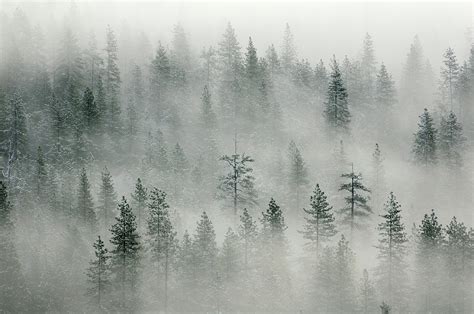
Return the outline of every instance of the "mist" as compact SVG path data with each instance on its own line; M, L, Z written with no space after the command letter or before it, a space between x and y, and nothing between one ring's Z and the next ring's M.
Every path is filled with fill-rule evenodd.
M0 312L91 312L224 313L228 312L277 313L470 313L474 312L474 246L473 187L474 85L473 4L466 2L255 2L52 1L24 2L0 2L0 251Z

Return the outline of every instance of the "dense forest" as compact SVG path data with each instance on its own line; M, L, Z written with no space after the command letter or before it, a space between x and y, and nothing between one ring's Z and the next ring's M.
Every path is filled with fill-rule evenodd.
M210 47L193 47L188 39L193 32L176 23L168 41L148 37L145 29L120 40L120 33L105 22L100 37L80 26L74 4L64 18L65 22L54 29L33 22L22 9L0 12L0 252L0 312L143 312L262 313L474 313L473 147L474 127L474 45L461 61L450 46L439 52L443 63L431 65L424 52L421 37L415 36L405 55L400 56L401 77L377 58L376 38L361 33L359 52L356 56L337 55L314 64L299 56L291 26L282 22L280 42L258 52L251 37L241 43L231 22L223 26L221 40Z

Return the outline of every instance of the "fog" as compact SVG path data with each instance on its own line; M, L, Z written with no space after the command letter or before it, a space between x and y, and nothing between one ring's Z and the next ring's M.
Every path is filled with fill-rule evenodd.
M113 312L210 313L243 312L262 313L472 313L474 309L474 244L473 187L474 87L473 4L466 2L312 2L96 1L0 2L0 252L0 312Z

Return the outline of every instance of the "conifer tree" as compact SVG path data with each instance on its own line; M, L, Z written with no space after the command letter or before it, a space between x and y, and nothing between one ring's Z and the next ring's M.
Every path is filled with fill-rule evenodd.
M316 66L314 72L314 77L315 87L318 94L318 99L323 99L326 92L327 92L328 88L328 82L329 80L327 70L322 59L321 59L319 63Z
M419 130L414 134L415 138L413 148L414 157L416 163L426 166L435 164L437 161L437 131L434 125L433 119L427 109L425 108L423 113L420 117L420 121L418 124Z
M303 208L303 211L308 215L304 217L306 222L304 226L304 230L300 231L305 239L309 241L307 244L310 251L314 251L319 255L320 244L327 242L337 233L336 227L334 223L335 219L332 212L332 208L327 201L327 197L323 191L320 188L319 184L317 184L310 198L310 209Z
M281 66L280 65L280 61L277 53L275 48L273 44L271 44L268 48L266 52L266 59L268 63L268 66L270 77L273 80L275 77L280 71Z
M78 214L82 222L86 225L90 232L95 232L97 227L96 223L97 223L92 196L91 193L91 189L85 168L82 168L79 179L79 187L77 197L77 204Z
M377 108L378 108L380 112L385 112L393 107L396 101L396 95L395 84L392 78L391 74L388 73L386 67L382 62L382 64L376 78L375 91L375 104Z
M201 121L205 129L212 130L216 127L217 122L216 120L216 116L212 107L212 104L211 95L209 91L208 85L205 85L203 91L201 98L202 103L201 110L201 117L202 115Z
M444 55L443 66L441 70L441 84L440 88L442 105L446 105L449 106L449 110L453 111L455 109L453 107L456 100L456 96L455 92L459 77L460 68L455 55L453 49L449 47L446 51Z
M88 133L94 134L99 126L99 121L100 117L99 116L100 112L98 107L91 89L87 87L85 91L83 96L82 107L82 111L83 115L82 119L84 119L84 126Z
M44 158L44 154L42 149L40 145L37 150L36 169L36 175L35 179L36 183L36 194L41 201L43 201L45 197L45 193L48 188L48 178L45 161Z
M376 313L375 309L377 308L375 298L375 288L372 283L369 277L369 273L368 273L367 269L363 269L363 274L360 285L360 309L363 314Z
M410 50L407 57L403 72L401 84L401 98L403 103L410 107L417 106L421 103L424 103L422 90L425 88L424 79L424 63L423 50L418 36L415 36L414 40L410 47Z
M230 23L228 23L224 34L222 39L219 43L217 52L221 74L222 79L225 81L231 81L236 78L239 74L241 65L241 58L240 46L235 35L235 31Z
M456 168L462 166L462 157L463 147L465 142L465 138L462 133L462 127L453 111L450 111L446 117L441 117L440 127L439 130L438 145L440 156L449 168Z
M218 196L222 199L227 199L232 201L234 214L237 215L237 210L238 206L252 206L256 205L257 193L254 187L254 181L255 179L252 175L253 169L248 165L254 161L254 159L244 154L241 155L236 152L232 156L225 155L219 160L226 162L230 169L230 172L226 175L220 177L220 183L218 186Z
M129 311L137 306L136 292L140 263L140 254L141 246L139 241L140 237L137 232L137 227L134 214L125 197L123 197L118 206L119 215L115 217L116 223L111 228L112 237L110 241L113 246L111 253L111 269L114 276L114 284L116 288L120 293L119 297L118 305L120 309Z
M113 183L112 176L106 166L101 173L101 182L99 194L98 198L99 206L99 214L101 222L103 226L109 226L113 220L115 216L114 210L116 206L117 198Z
M469 278L472 278L471 267L474 259L474 255L472 254L473 244L468 230L464 223L457 221L456 217L453 217L449 224L445 228L446 238L444 244L445 248L444 252L447 271L448 276L447 281L448 296L447 301L449 310L457 309L462 312L471 312L472 306L466 300L468 297L466 293L470 288Z
M196 232L194 236L194 240L192 245L192 249L194 253L197 281L196 279L197 289L194 297L202 303L206 304L205 308L214 308L214 302L213 301L216 297L214 289L216 278L217 257L218 252L214 227L206 212L203 212L200 219L197 224Z
M5 126L6 124L6 129L2 130L5 135L5 139L2 145L5 152L5 165L3 171L3 175L7 178L7 182L9 182L12 175L15 162L20 158L27 153L28 138L27 137L27 122L24 105L22 98L19 94L15 92L10 99L8 103L8 111Z
M300 205L300 197L308 183L308 175L306 166L302 156L294 141L291 141L289 145L288 155L290 168L289 171L289 183L295 199L296 210L299 211Z
M105 245L100 236L98 236L98 239L94 242L93 246L95 250L95 259L90 261L90 266L87 271L88 282L90 286L88 289L88 295L95 299L96 299L97 305L99 309L103 309L104 296L111 288L110 257L109 253Z
M238 233L240 237L243 242L244 264L245 274L248 275L249 262L249 258L255 248L257 238L258 234L257 227L255 220L254 220L245 207L241 216L240 215L240 220L241 224L240 224Z
M135 185L135 190L133 194L132 193L132 198L134 202L133 204L136 209L137 215L137 223L138 223L137 227L140 232L142 224L141 223L143 215L143 212L146 206L147 206L146 203L148 199L148 193L147 189L142 183L141 179L139 177Z
M381 193L385 188L384 176L385 172L383 162L384 164L384 158L382 154L378 143L375 144L375 149L372 155L372 170L373 182L372 186L373 186L372 190L374 202L375 206L379 206L381 201L380 198Z
M239 236L229 227L225 235L220 254L220 260L221 264L222 272L224 279L227 284L235 284L234 279L239 275L240 267L240 259Z
M353 240L353 234L354 228L360 228L363 226L363 222L359 221L355 221L366 217L372 213L372 209L367 203L370 198L367 194L371 192L368 188L363 185L362 180L362 173L355 174L352 165L352 171L341 175L342 178L346 178L349 182L343 184L339 187L339 191L344 191L350 194L344 198L347 206L341 209L344 216L344 223L349 225L351 237Z
M442 299L441 287L442 283L439 273L433 273L432 269L438 269L441 265L441 250L444 237L442 225L438 222L438 218L433 209L430 215L425 214L423 219L418 229L416 253L416 286L417 292L415 300L418 300L418 310L427 311L431 311L438 306Z
M283 39L281 57L281 65L286 74L291 74L294 65L297 57L296 48L294 43L294 39L289 24L286 24Z
M107 112L106 121L110 134L117 134L120 130L120 120L121 108L119 100L120 92L120 82L121 84L120 71L118 65L118 46L114 31L108 25L106 32L106 45L105 52L106 50L105 83Z
M378 255L379 263L377 269L378 289L381 293L382 299L387 300L395 308L402 312L407 310L406 305L406 282L408 278L405 270L407 266L405 259L407 251L407 236L404 225L401 221L401 206L397 201L392 191L385 205L385 213L381 216L384 220L378 227L380 238L377 247L379 251Z
M328 126L339 131L347 131L350 121L351 115L348 108L348 96L346 88L343 81L339 66L335 58L333 58L331 66L332 70L330 77L326 98L324 114Z
M203 48L203 49L200 56L204 61L203 68L205 74L206 80L205 79L206 84L209 88L214 87L215 83L214 75L216 71L217 60L216 59L216 51L212 46L207 49Z
M147 222L148 227L147 234L149 238L149 244L154 260L158 266L159 281L163 283L164 299L163 297L164 307L164 311L168 312L168 288L171 265L172 265L178 245L176 235L170 219L169 210L169 206L166 201L166 193L156 188L154 188L149 195L149 200L148 204L149 214Z
M21 265L19 261L17 251L15 245L15 228L13 219L12 206L8 199L8 194L6 185L0 181L0 247L2 258L0 258L0 302L2 310L6 312L20 312L27 311L29 296L23 275L21 269Z
M369 104L372 102L373 98L374 86L376 74L376 62L374 50L372 37L367 33L366 34L363 43L361 65L362 79L364 97L365 102Z

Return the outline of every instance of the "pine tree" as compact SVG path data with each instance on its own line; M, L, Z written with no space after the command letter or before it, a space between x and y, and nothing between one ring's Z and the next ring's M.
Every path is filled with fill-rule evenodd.
M335 219L332 212L332 208L327 201L327 197L323 191L320 188L319 184L317 184L310 198L310 203L311 209L307 209L303 208L303 211L308 215L304 217L306 222L304 226L304 230L300 231L305 239L309 241L307 244L310 251L314 251L319 255L320 244L327 242L337 233L336 227L334 223Z
M274 45L273 44L268 47L268 48L266 52L266 59L268 63L268 67L270 75L270 78L273 80L276 75L280 72L280 61Z
M44 201L45 195L46 197L45 193L48 188L48 178L45 161L44 158L44 154L42 149L40 145L37 150L36 169L36 175L35 179L36 183L36 194L38 198L42 201Z
M134 214L125 197L124 196L118 206L119 215L115 218L117 222L111 228L112 237L110 241L113 246L111 253L111 269L114 276L114 284L116 288L120 293L118 304L120 309L129 311L136 307L137 303L135 290L137 287L140 263L140 256L141 246L139 241L140 237L137 232L137 227Z
M282 47L281 58L281 65L286 74L291 74L294 65L297 57L296 48L294 43L294 39L289 24L286 24L285 31L284 31Z
M405 103L409 107L413 107L416 109L421 103L425 103L423 98L424 80L424 63L423 50L418 36L415 36L414 40L410 48L405 65L402 77L401 86L401 95L402 103Z
M423 113L420 117L420 121L418 124L419 129L415 134L415 139L413 149L416 164L417 163L426 166L435 164L437 161L437 147L436 143L437 139L437 131L433 123L433 119L427 109L425 108Z
M317 93L319 99L323 99L326 92L327 92L328 88L328 84L329 80L327 70L322 59L321 59L319 63L316 66L314 73L314 78L315 86Z
M236 284L232 282L239 275L240 269L240 255L239 238L237 234L231 229L233 228L228 228L227 232L226 232L220 253L220 260L221 264L222 272L224 279L227 284Z
M88 290L88 295L95 299L96 299L97 305L99 309L103 308L104 295L111 289L110 257L110 256L106 246L99 235L98 238L94 243L93 246L95 250L95 259L90 261L90 266L87 271L88 282L90 286Z
M142 224L141 223L143 215L143 210L145 209L147 200L148 200L148 193L147 189L142 183L141 179L139 177L135 185L135 190L133 194L132 193L132 198L134 202L134 208L136 208L137 216L137 223L138 223L137 227L140 232Z
M197 226L192 247L194 254L196 273L196 278L197 290L194 296L200 303L204 305L204 309L214 308L215 291L214 286L216 279L215 271L217 266L217 256L218 252L215 233L213 225L206 212L203 212Z
M19 261L15 244L15 228L13 219L12 206L8 199L8 194L6 185L0 181L0 247L2 258L0 258L0 302L2 311L13 313L27 311L28 308L29 296L21 269L21 265Z
M401 221L400 205L397 201L392 191L385 205L385 214L380 216L385 220L379 224L378 228L380 237L378 247L379 253L378 255L379 263L377 268L378 286L383 299L387 301L400 311L406 311L406 297L405 284L408 278L405 270L407 266L405 260L407 252L407 236L404 225Z
M101 182L99 196L98 195L99 208L98 206L99 211L98 213L103 226L109 226L113 220L113 217L115 217L115 213L114 210L116 206L117 200L117 196L114 187L112 177L107 167L105 167L101 174Z
M360 305L361 313L367 314L376 312L375 309L377 308L375 298L375 289L369 277L369 273L368 273L367 269L363 269L363 274L360 285Z
M373 43L371 36L367 33L366 34L363 43L362 56L361 63L362 81L363 87L364 99L367 104L371 103L373 99L374 86L376 73L376 62L374 50Z
M27 120L24 107L24 103L21 96L18 93L14 93L8 103L8 111L6 121L6 129L2 130L5 135L5 140L2 144L5 152L5 166L3 170L3 175L7 178L7 182L9 182L13 173L13 168L16 161L27 153L28 138L27 137Z
M252 39L250 36L246 54L245 55L245 60L244 64L246 77L249 81L251 85L257 85L258 80L260 75L258 62L257 52L253 44Z
M396 95L395 84L392 78L391 74L388 73L386 67L382 62L382 64L376 78L375 91L375 104L379 111L384 112L391 109L396 102Z
M212 107L212 102L211 95L209 91L208 85L205 85L203 91L201 98L202 103L201 110L201 121L205 129L212 130L215 128L217 123L215 114Z
M462 127L453 111L450 111L446 117L441 117L440 127L439 129L438 146L441 158L442 158L449 168L456 168L462 166L462 155L465 139L462 133Z
M372 155L372 172L373 182L372 186L373 186L372 190L374 197L373 196L375 206L377 207L381 204L380 195L384 191L385 187L384 176L385 172L383 162L384 164L384 158L379 147L378 143L376 143L374 152Z
M352 171L349 173L342 174L341 177L350 180L348 183L344 183L339 187L339 191L347 191L350 195L345 197L346 207L342 208L341 211L344 215L344 223L349 224L351 237L353 240L353 234L354 228L360 228L363 226L363 222L355 221L367 217L372 213L372 209L367 203L370 198L368 195L363 195L372 192L362 184L362 173L355 174L352 165Z
M334 57L331 64L332 70L329 81L329 87L328 87L324 113L325 118L328 125L335 130L342 131L347 131L350 121L351 115L348 108L348 96L337 61Z
M224 81L231 81L236 78L239 74L241 65L241 57L240 46L235 35L235 31L230 23L228 23L224 34L222 39L219 43L217 52L221 74Z
M106 32L106 47L105 49L106 53L105 82L107 114L105 121L111 134L117 134L120 130L120 121L121 107L119 98L120 94L120 82L121 84L120 71L118 65L118 47L116 38L114 33L110 26L108 26Z
M448 48L443 56L444 57L443 64L444 65L441 70L441 84L440 88L442 105L449 105L450 110L453 111L454 109L453 107L456 100L455 90L458 82L460 68L453 50L454 49Z
M423 219L418 229L416 253L416 286L417 294L415 300L418 300L418 310L422 310L427 312L431 311L437 307L442 299L441 282L440 274L435 273L431 270L441 268L441 249L444 238L442 225L438 222L438 218L433 209L430 215L425 214Z
M230 172L226 175L220 177L220 183L218 187L219 192L218 196L222 199L228 199L232 201L234 214L237 215L237 210L238 206L247 206L245 205L253 206L257 204L257 193L254 187L254 181L255 179L252 175L253 169L247 164L254 162L254 159L244 154L241 155L236 152L231 156L225 155L219 160L226 162L230 168Z
M302 156L294 141L290 141L288 152L289 164L289 181L290 187L293 193L295 201L296 210L299 211L300 205L300 197L308 183L308 175L306 166Z
M216 51L212 46L207 49L207 51L204 47L203 49L200 56L204 61L203 68L204 74L205 72L206 81L206 85L210 88L214 86L215 85L214 74L215 76L217 62L216 57Z
M99 126L99 121L100 117L99 116L100 112L98 107L91 89L87 87L84 93L82 105L82 109L85 129L91 134L94 134Z
M148 227L147 234L149 241L150 249L152 253L154 261L157 263L159 276L158 280L163 282L164 287L164 296L163 300L165 314L168 310L168 286L171 266L176 253L178 242L177 244L176 232L175 232L170 219L169 210L169 206L166 201L166 193L156 188L154 188L149 195L149 200L148 204L149 214L147 222Z
M252 253L254 251L258 234L257 227L255 220L254 220L245 207L242 214L240 217L239 235L243 242L244 261L244 265L245 273L248 277L249 260Z
M79 187L77 197L77 206L78 214L82 222L86 225L90 232L95 232L97 228L96 222L97 223L92 196L91 194L90 185L85 168L82 168L79 179Z
M457 221L456 217L453 217L450 223L445 228L446 238L444 244L445 248L444 252L448 278L448 283L447 288L449 292L447 300L449 302L448 307L450 311L456 309L462 312L468 312L472 311L472 306L465 300L469 297L465 294L469 289L470 284L469 279L472 274L470 273L472 268L468 265L472 265L474 259L474 255L472 253L473 243L468 230L464 223Z

